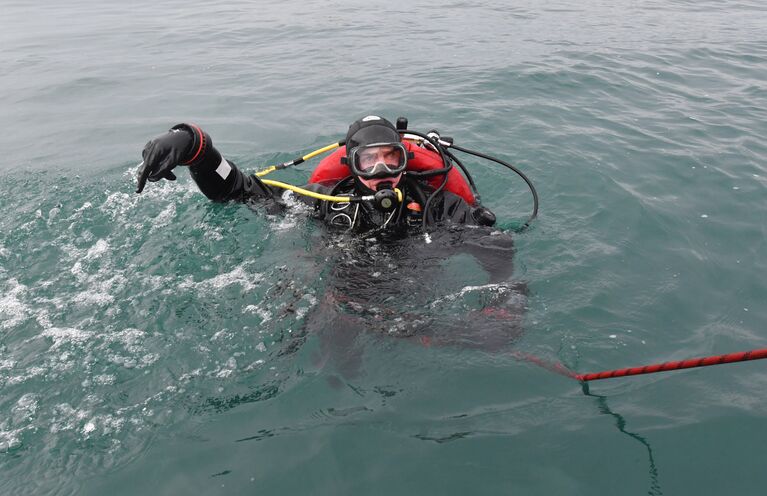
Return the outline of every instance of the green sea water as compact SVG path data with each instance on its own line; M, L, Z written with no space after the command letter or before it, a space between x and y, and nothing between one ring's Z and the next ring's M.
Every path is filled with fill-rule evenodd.
M767 7L756 1L471 2L366 4L342 0L327 2L75 2L45 6L12 0L4 2L0 23L0 352L0 495L265 494L763 494L767 364L754 362L581 384L515 356L524 353L586 372L767 347L767 242ZM541 201L539 217L528 231L514 232L533 206L523 181L489 162L467 160L485 202L515 239L514 282L528 286L522 333L511 349L477 350L470 346L428 346L399 336L396 309L409 309L425 295L433 301L419 312L448 328L481 307L487 279L469 256L432 260L434 279L393 293L388 311L329 340L322 338L337 322L313 318L329 291L329 271L341 242L296 207L283 216L241 205L209 203L182 169L177 182L153 183L136 196L134 176L144 143L179 122L195 121L208 131L223 154L247 171L289 159L342 138L350 122L370 113L408 117L414 130L438 129L463 146L498 156L520 167L536 185ZM274 175L298 185L308 179L313 162ZM419 261L406 257L385 261L395 274Z

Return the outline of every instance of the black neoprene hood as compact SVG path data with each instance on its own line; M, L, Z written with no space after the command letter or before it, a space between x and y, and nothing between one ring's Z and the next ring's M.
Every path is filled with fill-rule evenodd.
M363 145L367 145L375 143L396 143L401 141L400 136L394 125L389 121L381 117L375 116L367 116L352 123L347 133L345 143L346 143L347 157L353 148Z

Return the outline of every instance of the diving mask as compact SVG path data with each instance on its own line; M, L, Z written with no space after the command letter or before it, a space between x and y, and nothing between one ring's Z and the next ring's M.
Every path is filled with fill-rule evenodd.
M407 159L408 155L407 151L402 143L397 142L393 143L375 143L368 145L361 145L351 150L349 157L349 166L354 175L367 179L391 177L401 173L407 168Z

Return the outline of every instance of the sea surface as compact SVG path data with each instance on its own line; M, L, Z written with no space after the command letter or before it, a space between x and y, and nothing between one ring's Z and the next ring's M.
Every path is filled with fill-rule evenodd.
M758 361L581 384L540 364L588 372L767 347L767 5L758 0L404 2L302 1L28 2L4 0L0 18L0 495L520 494L614 495L763 494L767 479L767 362ZM512 280L494 285L471 255L429 256L430 244L420 235L398 250L330 233L297 205L284 214L237 204L212 204L180 168L177 182L150 183L142 195L133 193L143 145L178 122L197 122L227 158L249 172L296 157L343 138L349 123L373 112L394 120L404 115L416 131L438 130L462 146L496 156L522 169L538 188L541 214L528 230L519 229L533 207L530 194L522 180L491 162L466 158L483 198L515 241ZM357 284L387 302L346 322L331 312L344 306L332 279L351 244L364 251L370 269ZM517 320L509 323L474 318L490 300L516 295ZM316 160L273 175L297 185L306 181ZM417 337L425 331L447 334L441 345ZM510 338L487 347L483 335Z

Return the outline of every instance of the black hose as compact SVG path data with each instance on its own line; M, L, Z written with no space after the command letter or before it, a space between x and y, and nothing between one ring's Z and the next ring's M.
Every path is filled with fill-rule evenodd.
M520 176L527 184L532 194L534 203L532 214L522 227L522 229L529 227L530 223L537 217L539 202L537 191L528 177L520 170L514 166L504 161L488 155L461 147L457 145L453 144L450 147L462 152L495 162L508 168Z
M423 209L422 220L423 231L426 233L428 213L433 199L443 190L448 180L448 173L453 167L453 162L449 159L443 146L433 137L416 131L408 130L405 133L414 135L428 141L438 152L443 162L444 168L425 172L418 172L408 171L406 176L417 178L423 178L437 175L444 174L444 178L440 186L433 191L427 199Z
M475 205L481 205L481 198L473 178L467 169L459 159L453 154L449 150L445 150L447 155L462 171L464 175L468 181L473 194L475 198Z
M424 207L424 211L422 220L423 230L426 234L427 222L427 217L430 205L435 196L443 190L448 180L448 176L445 172L445 176L439 187L432 192L429 196Z
M407 173L410 177L414 177L418 178L429 177L441 174L447 174L452 169L453 165L445 153L446 151L439 141L431 136L416 131L408 130L405 133L417 136L429 142L440 155L444 166L444 168L421 172L409 171Z

